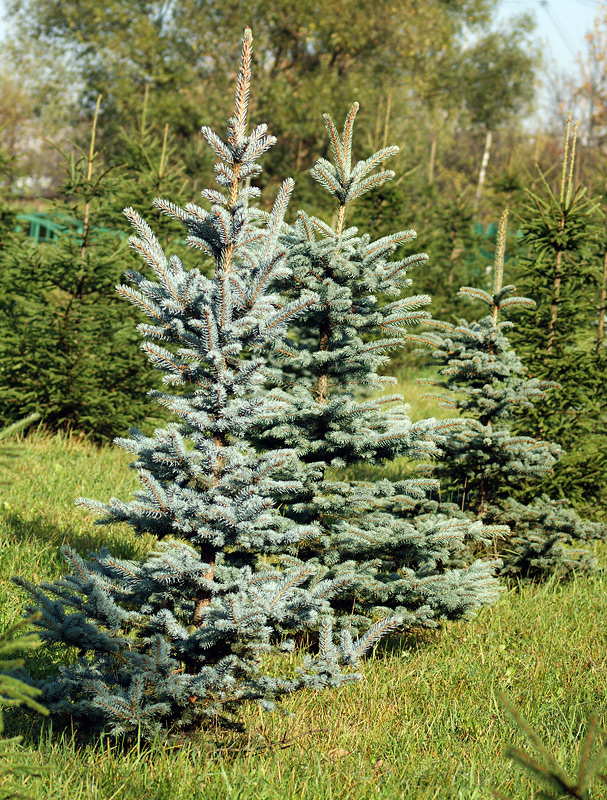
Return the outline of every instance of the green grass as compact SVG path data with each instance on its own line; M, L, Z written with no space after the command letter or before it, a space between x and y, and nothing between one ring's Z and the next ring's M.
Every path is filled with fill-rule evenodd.
M505 591L497 606L486 610L470 623L456 623L390 644L362 666L362 682L324 693L301 693L284 703L291 716L270 715L253 706L243 709L244 734L208 730L185 743L160 741L151 748L134 748L125 753L106 745L81 746L70 732L55 733L47 720L9 716L9 734L25 733L25 742L14 758L49 770L38 778L26 778L26 790L39 800L196 800L200 798L231 798L265 800L298 797L310 800L385 798L489 798L491 786L516 798L532 797L531 784L503 755L507 742L526 743L499 705L497 695L504 690L568 768L577 762L586 718L597 708L604 725L607 708L607 577L601 571L589 579ZM57 577L63 570L58 545L68 542L85 554L104 543L123 556L142 554L153 545L152 539L137 539L123 526L95 527L90 515L72 503L78 494L104 500L113 494L127 500L137 482L128 467L129 456L115 448L96 450L78 439L37 434L27 439L4 464L0 497L0 612L2 628L20 614L26 598L9 580L14 573L37 580ZM592 797L607 797L605 786ZM607 552L600 551L601 562L607 565ZM45 662L38 654L34 668Z
M413 371L408 371L399 376L395 385L387 388L380 394L384 395L397 394L402 395L404 402L410 406L409 412L412 420L416 421L430 417L441 419L451 418L458 415L451 409L441 406L437 400L424 396L431 393L441 393L440 389L416 382L418 378L439 379L437 370L431 367L427 368L417 368Z
M432 378L437 378L437 372L431 368L419 369L412 372L407 372L399 376L396 384L387 388L376 396L389 395L401 395L405 403L409 408L409 416L413 422L432 417L438 420L443 420L456 418L460 415L451 408L441 405L438 400L425 396L431 393L440 393L441 390L417 382L417 377ZM420 463L401 456L386 464L376 465L359 464L331 472L337 479L352 480L373 480L377 478L386 478L392 481L398 481L415 475L416 464Z

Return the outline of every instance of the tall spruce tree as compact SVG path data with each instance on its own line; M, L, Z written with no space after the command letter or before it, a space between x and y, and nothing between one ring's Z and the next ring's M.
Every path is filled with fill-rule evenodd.
M451 433L442 444L442 455L435 469L445 501L444 507L456 514L459 507L463 516L509 526L511 533L495 540L494 550L503 560L501 574L526 579L537 579L556 572L562 576L574 570L588 570L596 564L589 549L575 549L580 543L607 537L607 527L580 518L564 501L555 501L544 495L525 505L513 498L522 481L533 482L551 472L562 452L558 445L512 432L511 427L521 409L536 407L539 414L547 392L557 389L555 384L527 376L527 370L510 345L506 333L514 324L501 318L502 312L523 307L533 308L534 300L514 295L514 285L503 285L507 216L502 217L496 251L492 292L472 287L461 287L459 296L469 301L478 301L488 308L489 315L471 322L462 319L456 324L431 320L432 332L425 340L435 344L431 362L438 366L442 380L423 380L448 392L430 395L466 417L467 427Z
M400 395L361 398L361 392L383 389L396 381L377 373L388 361L386 353L405 344L408 327L429 316L423 309L431 300L427 295L413 295L381 305L379 295L397 297L411 285L407 270L426 263L425 253L390 261L396 249L416 236L410 229L374 240L345 223L352 202L370 190L381 186L395 174L381 167L399 148L387 147L352 165L352 136L357 104L349 112L341 137L328 114L325 118L334 162L320 158L310 173L336 200L334 227L302 211L282 235L290 274L279 283L286 302L299 302L312 290L320 300L297 320L290 342L274 351L283 362L272 377L280 385L269 392L275 404L271 419L266 419L258 437L267 447L296 447L306 473L305 492L280 499L284 514L297 522L318 526L318 536L303 543L297 556L305 562L317 562L320 574L335 577L352 570L358 576L332 602L346 625L369 626L376 617L394 613L407 625L435 625L440 618L458 619L495 600L498 592L493 560L467 559L469 542L486 543L490 537L481 524L442 515L415 517L416 505L436 483L433 479L415 478L393 482L378 472L375 480L341 480L335 470L356 465L379 466L401 455L413 459L435 456L446 431L458 422L427 419L412 423Z
M195 268L187 270L176 256L168 259L149 226L130 208L126 212L137 233L130 241L154 272L154 281L132 270L127 274L133 285L117 288L152 320L139 326L145 352L168 386L182 387L180 394L155 391L156 400L180 419L148 438L136 429L118 444L133 453L142 487L133 501L80 502L105 514L100 523L125 522L137 532L155 533L162 542L143 562L118 560L105 549L85 560L68 547L63 552L73 571L64 578L38 587L24 579L15 579L35 600L43 615L38 625L43 639L76 648L79 656L41 684L50 711L64 713L116 735L133 733L139 725L147 737L164 725L186 726L204 719L218 720L244 700L257 700L270 708L277 697L304 687L322 688L348 679L341 666L351 664L399 621L386 618L355 642L345 631L338 646L333 642L329 601L345 580L312 580L316 570L304 563L281 568L280 555L319 535L312 525L296 525L272 506L272 495L299 491L295 455L283 448L257 453L247 441L251 428L276 405L261 392L265 363L261 351L271 345L282 348L288 322L318 300L311 292L284 306L267 289L284 270L285 253L278 239L293 182L285 181L269 215L248 204L260 191L248 183L261 171L256 160L275 142L264 124L246 134L252 36L246 29L234 111L225 142L206 126L202 134L220 159L215 168L220 191L208 189L201 194L211 205L210 212L192 204L183 210L168 201L156 200L158 208L187 224L191 246L216 266L210 279ZM266 672L264 660L294 646L285 632L319 630L319 654L283 676L275 662Z

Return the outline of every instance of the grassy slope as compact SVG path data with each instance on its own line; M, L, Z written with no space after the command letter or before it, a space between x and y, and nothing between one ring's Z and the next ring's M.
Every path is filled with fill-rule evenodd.
M496 701L498 691L506 691L554 750L571 765L577 758L583 724L592 710L598 707L605 723L607 648L607 579L600 573L591 579L508 591L495 608L484 611L472 624L458 623L390 648L365 664L363 682L334 692L301 694L285 703L294 716L268 715L253 707L243 710L246 735L219 734L219 743L209 734L179 748L161 743L150 752L134 750L125 755L103 747L79 748L68 734L59 739L35 719L25 740L31 763L50 766L53 772L39 779L27 779L27 789L39 800L185 799L210 798L337 798L489 798L491 786L518 797L530 797L530 783L502 756L506 741L523 741ZM127 529L95 527L90 516L72 504L78 494L105 500L112 494L127 499L137 483L128 468L129 455L115 449L97 451L73 439L33 436L22 446L21 453L0 476L0 623L3 627L20 613L25 597L8 581L13 573L44 580L64 571L56 548L67 541L85 554L104 543L124 557L143 553L153 542L134 539ZM12 732L23 732L23 722L14 719ZM593 798L607 797L605 786Z

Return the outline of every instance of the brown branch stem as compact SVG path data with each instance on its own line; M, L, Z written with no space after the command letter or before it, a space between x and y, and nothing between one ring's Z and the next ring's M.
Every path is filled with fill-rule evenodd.
M328 392L328 370L325 365L318 379L317 388L317 398L319 403L326 403ZM327 319L322 327L321 327L319 335L319 351L328 353L330 340L330 327L328 319Z
M205 610L211 603L212 595L210 591L206 589L200 588L196 591L194 610L191 624L196 627L201 627L204 623L204 614ZM204 543L200 549L200 555L202 561L209 564L209 570L202 576L207 580L211 582L214 578L217 552L211 543ZM213 472L213 477L211 486L214 488L219 484L220 476L223 465L223 456L221 451L227 444L224 435L218 433L214 438L214 442L220 450Z
M551 313L548 330L547 353L551 354L556 334L556 326L557 322L560 297L560 291L562 279L562 251L560 250L556 253L555 269L551 302Z

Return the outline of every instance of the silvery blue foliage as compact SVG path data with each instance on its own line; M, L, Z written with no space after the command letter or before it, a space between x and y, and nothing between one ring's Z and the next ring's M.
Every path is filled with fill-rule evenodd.
M482 303L490 314L472 322L462 319L456 324L434 320L430 322L431 332L424 337L425 344L432 345L431 358L440 368L440 380L426 382L444 391L430 395L466 417L466 427L450 433L442 444L442 455L436 470L443 490L444 510L459 514L464 519L480 519L507 527L490 548L502 557L501 574L521 579L538 579L556 572L562 576L573 571L588 571L597 565L593 554L578 545L607 537L607 526L581 519L563 499L555 500L545 496L535 498L527 505L514 498L515 490L554 469L563 451L557 444L514 433L512 429L518 410L542 401L555 383L528 377L525 367L505 336L514 323L501 317L508 309L535 306L534 300L516 295L514 285L502 286L507 218L504 214L498 239L492 292L473 287L461 287L460 296Z
M356 576L331 602L342 623L364 629L379 615L394 614L406 625L434 625L442 618L459 619L496 600L499 588L495 575L496 561L469 558L471 544L487 545L494 531L481 524L447 514L427 514L422 502L437 486L436 480L420 476L393 482L378 474L378 480L338 480L325 469L379 466L397 457L426 460L437 456L448 431L461 428L461 421L428 419L412 422L402 396L391 394L369 399L369 390L383 390L396 380L379 374L391 350L404 346L411 326L427 319L428 295L402 295L413 284L407 273L414 267L422 268L428 257L423 254L394 259L397 248L416 237L413 230L403 230L376 240L345 223L351 201L384 183L395 175L381 165L399 149L391 146L353 165L352 157L353 126L358 107L355 103L347 117L341 136L329 116L325 117L333 160L320 158L310 173L337 201L334 227L301 211L294 224L284 228L281 240L287 252L286 265L291 273L277 282L286 302L300 302L312 291L319 299L296 320L293 334L275 353L280 363L272 377L277 387L269 392L277 408L271 420L263 420L258 440L269 447L296 447L305 472L305 490L282 500L287 515L297 523L317 526L319 534L299 548L299 557L307 563L317 562L320 574L336 577L347 572Z
M161 199L155 205L185 223L191 245L214 262L214 277L184 267L177 257L167 257L149 225L132 209L125 210L136 232L131 241L154 275L128 272L130 284L117 287L120 294L140 308L149 320L139 326L143 350L162 375L168 390L154 393L157 401L175 413L177 421L147 437L137 430L116 443L133 454L141 488L129 502L114 498L107 503L81 499L80 503L101 514L100 524L124 522L137 532L155 534L160 544L142 561L120 561L104 550L85 559L67 547L63 553L72 570L63 579L37 586L18 578L43 615L38 625L43 640L76 648L78 657L42 683L47 707L114 735L128 735L140 728L146 737L167 726L186 726L206 718L220 718L246 700L259 700L267 709L281 696L302 688L332 687L357 676L348 669L385 634L400 625L393 617L383 618L361 637L333 634L331 599L348 585L347 573L319 575L317 567L294 556L320 533L315 524L299 524L279 513L272 498L294 496L302 490L302 469L291 448L269 448L260 454L249 444L249 433L261 420L285 410L287 405L263 393L268 349L284 347L288 327L302 311L320 302L312 290L287 303L270 288L288 273L282 228L292 182L285 181L269 215L248 204L259 192L248 180L259 173L258 157L275 142L263 124L246 134L252 38L246 31L236 93L236 105L225 142L206 127L202 133L220 159L215 169L220 190L204 190L210 211L191 204L181 209ZM291 665L292 633L319 631L318 654ZM284 675L264 672L264 658L272 654L287 661Z

